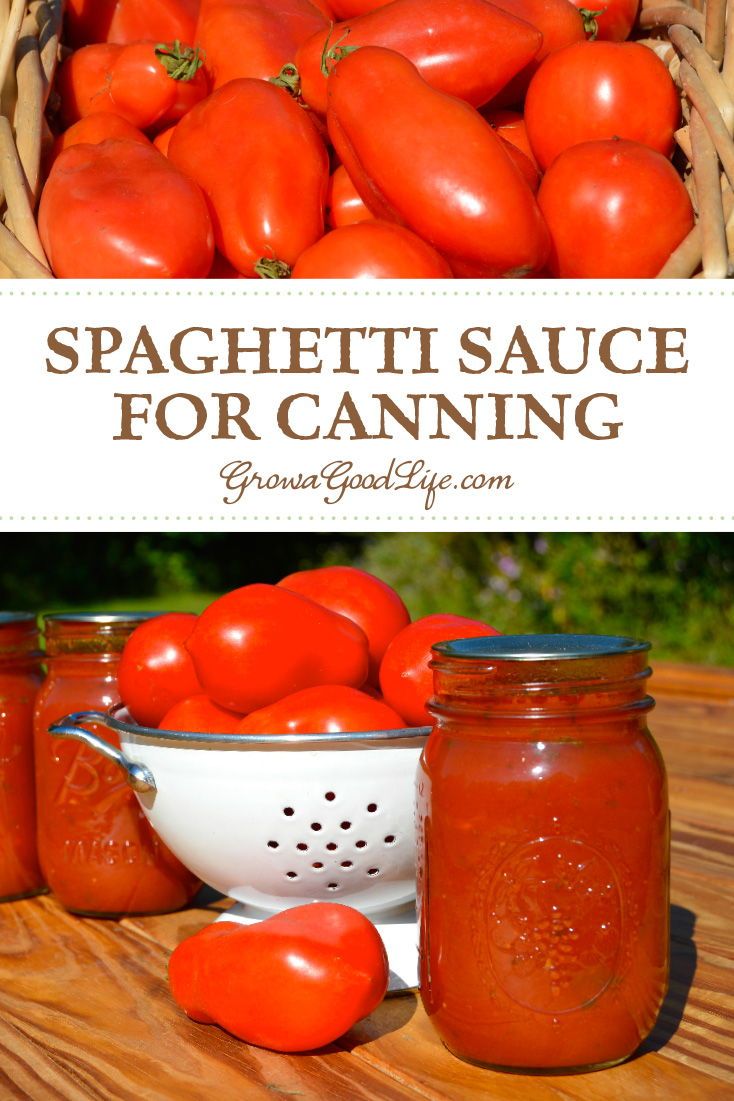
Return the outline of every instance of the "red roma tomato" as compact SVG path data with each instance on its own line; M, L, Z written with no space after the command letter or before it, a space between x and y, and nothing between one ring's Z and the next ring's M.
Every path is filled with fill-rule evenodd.
M122 701L139 724L150 727L158 726L166 712L179 701L200 692L200 685L190 656L184 645L196 624L197 616L189 613L170 613L153 618L140 624L127 640L122 654L118 676L118 685Z
M330 29L328 37L322 32L314 35L299 49L295 61L301 80L302 97L313 109L324 115L327 107L327 79L321 66L331 68L348 52L367 45L380 46L394 50L410 60L432 87L478 106L490 99L537 54L541 44L541 34L537 29L482 0L396 0L388 5L351 21L337 24Z
M452 271L444 258L433 248L410 230L390 222L374 220L338 228L330 232L301 254L291 273L293 278L339 278L362 279L398 278L452 278Z
M622 42L628 38L636 21L641 0L602 0L591 2L587 0L571 0L583 15L586 33L591 40Z
M497 109L490 105L480 112L500 137L514 146L528 157L535 168L539 168L528 139L524 118L520 112L503 109Z
M85 47L69 57L59 71L58 90L61 100L62 119L71 122L101 111L120 115L142 131L156 125L163 127L176 121L208 93L207 78L197 51L177 44L156 46L151 42L122 46L104 44Z
M583 18L570 0L491 0L496 6L536 27L542 33L542 44L536 56L501 92L494 100L495 107L519 104L523 100L532 76L545 57L573 43L585 41L586 37Z
M342 684L361 688L368 675L368 648L365 633L351 621L300 595L272 585L252 584L234 591L214 601L201 615L187 644L199 679L207 695L221 706L244 714L269 705L291 693L320 684Z
M389 643L396 634L410 623L410 615L401 598L393 588L375 576L358 568L346 566L332 566L318 569L301 571L288 575L279 582L278 586L307 597L327 608L350 619L363 630L368 640L370 664L370 680L377 683L380 662Z
M214 260L208 278L213 279L241 279L245 277L235 269L219 252L215 252Z
M117 111L142 129L153 127L164 128L174 124L208 93L208 79L203 69L199 50L177 43L167 44L137 43L123 47L112 65L109 86L109 93Z
M537 192L540 182L540 173L534 161L520 149L500 135L500 140L507 154L522 174L534 194Z
M546 173L539 192L539 201L549 226L553 242L549 266L554 275L571 278L643 278L656 276L672 252L694 226L693 210L686 189L671 163L660 154L639 143L611 140L576 145L559 156Z
M106 41L125 43L147 40L161 41L172 40L192 41L194 33L200 0L67 0L65 10L65 41L73 48Z
M102 44L87 46L71 54L60 66L56 77L55 88L60 100L59 108L61 121L65 129L82 118L97 112L119 114L110 95L110 87L112 66L121 52L121 46Z
M528 137L539 164L545 170L563 150L580 143L617 137L639 142L667 156L673 150L673 134L680 120L680 102L678 92L665 64L648 48L637 43L588 42L571 46L547 58L532 79L526 98L525 115Z
M210 201L217 247L236 269L251 278L260 273L255 268L262 259L293 265L302 252L323 235L325 194L328 182L328 155L307 114L286 91L262 80L244 79L231 82L192 109L177 126L169 147L169 158L173 164L201 186Z
M107 140L98 145L76 145L58 157L42 194L39 212L39 232L55 276L65 278L201 278L207 276L213 259L213 233L206 203L197 185L179 172L152 146L126 140Z
M334 15L339 19L344 20L353 18L374 10L383 6L392 0L332 0L331 5Z
M468 104L430 88L410 61L393 51L365 45L336 64L329 80L328 128L337 153L366 204L378 218L404 223L447 258L455 274L483 277L527 274L543 266L549 248L548 234L532 192L489 125Z
M326 198L326 216L328 224L333 228L337 228L373 219L373 216L363 202L344 167L340 164L331 175Z
M221 707L202 694L196 694L188 697L174 704L163 717L158 725L160 729L164 730L219 734L234 734L242 720L242 715L228 710Z
M401 729L406 726L401 716L385 704L356 689L338 685L329 685L310 688L290 695L269 706L253 712L241 721L237 728L239 734L297 734L353 732Z
M204 52L206 65L215 89L234 79L252 77L265 80L278 75L283 66L293 63L299 46L313 33L327 31L328 20L317 6L307 0L278 0L277 5L270 0L203 0L195 40Z
M104 111L81 119L60 135L55 141L50 154L47 169L49 170L59 155L66 149L79 144L97 144L110 139L124 139L149 145L149 139L136 127L121 116Z
M415 621L398 634L388 646L380 670L380 685L386 703L400 713L411 726L430 725L432 720L426 709L426 703L433 695L433 676L429 665L432 647L436 642L475 637L492 636L500 633L491 626L469 618L448 614L429 615Z
M127 44L144 40L160 42L176 41L193 42L201 0L118 0L107 37L108 41Z
M154 146L165 156L167 156L171 138L175 129L175 125L174 125L158 133L153 140Z
M364 915L349 907L331 902L296 906L250 926L220 920L179 944L169 959L169 979L173 998L191 1019L207 1024L216 1023L245 1042L275 1051L291 1052L310 1051L331 1043L379 1005L387 991L388 967L385 950L376 928Z

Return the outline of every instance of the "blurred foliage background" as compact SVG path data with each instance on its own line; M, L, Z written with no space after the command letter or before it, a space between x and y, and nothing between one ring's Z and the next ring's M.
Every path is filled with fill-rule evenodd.
M276 534L125 533L80 535L56 533L0 536L0 606L6 609L201 609L220 592L254 581L273 582L296 569L336 563L355 564L377 574L399 590L414 617L438 611L458 613L486 620L505 633L568 631L633 634L653 640L656 657L734 666L734 535L701 533L647 534L484 534L480 533Z

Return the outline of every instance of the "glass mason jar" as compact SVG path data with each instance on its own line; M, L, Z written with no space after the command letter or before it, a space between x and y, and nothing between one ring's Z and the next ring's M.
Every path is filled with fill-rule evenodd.
M667 988L669 941L669 819L664 764L645 723L653 702L646 692L648 644L618 637L560 635L473 638L439 644L433 650L435 697L429 705L436 724L426 744L418 772L418 887L421 997L444 1044L458 1057L497 1069L544 1073L599 1069L628 1058L652 1028Z
M74 711L105 710L118 701L117 674L122 648L133 629L150 616L131 613L103 614L62 614L45 616L47 676L37 698L34 721L38 812L38 846L40 862L48 885L67 910L97 916L173 911L185 905L197 890L198 880L172 855L151 828L119 769L79 742L58 740L47 733L50 725ZM114 742L114 735L100 726L89 725L98 736Z
M37 894L44 889L44 881L38 862L36 847L36 815L33 756L33 710L35 697L42 680L41 654L36 616L30 613L1 612L0 617L0 900L9 900Z

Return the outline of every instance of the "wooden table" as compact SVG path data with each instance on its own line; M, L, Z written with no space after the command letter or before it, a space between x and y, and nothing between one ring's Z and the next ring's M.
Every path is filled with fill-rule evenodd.
M171 1001L165 980L168 950L217 915L214 904L167 916L106 921L76 918L65 913L50 896L0 906L0 1098L179 1101L297 1098L307 1101L394 1101L495 1099L502 1101L705 1101L734 1097L734 840L734 673L680 666L659 669L654 687L659 703L652 724L668 764L673 816L672 985L655 1032L635 1057L622 1066L596 1074L537 1078L485 1072L452 1058L438 1041L415 994L390 999L337 1044L314 1055L290 1057L248 1047L217 1029L189 1022Z

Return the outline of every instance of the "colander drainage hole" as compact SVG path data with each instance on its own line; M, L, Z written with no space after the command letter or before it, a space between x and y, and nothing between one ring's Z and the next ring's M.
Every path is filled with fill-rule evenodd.
M292 880L298 878L297 873L293 871L290 871L286 873L286 877Z
M335 793L332 791L327 791L329 792L326 792L324 796L327 801L334 801L336 797Z
M349 821L342 821L340 824L340 828L343 830L349 830L351 827L352 823Z
M338 889L338 883L334 882L331 882L327 884L327 888L332 891L334 891Z
M268 847L272 849L276 849L279 847L279 843L275 840L271 840L267 842Z
M305 843L300 842L302 843L298 843L296 847L300 851L307 851L309 846Z
M379 868L370 868L367 873L369 877L370 876L373 877L379 874Z
M338 847L336 843L332 842L331 842L326 845L326 849L329 851L335 851Z
M315 870L319 870L323 869L324 865L322 862L317 861L312 864L312 866Z
M295 812L293 808L288 806L282 809L285 816L293 816Z
M390 845L394 844L396 839L394 835L387 835L384 839L384 841L386 845Z
M362 849L366 847L367 846L367 842L363 840L358 840L356 843L356 847L360 849Z
M374 813L377 811L378 807L376 803L370 803L367 807L367 811L370 813Z
M316 832L320 831L322 828L322 824L318 822L312 822L311 825L311 829Z
M353 862L349 860L344 860L346 861L342 861L340 866L344 868L350 868L353 866Z

